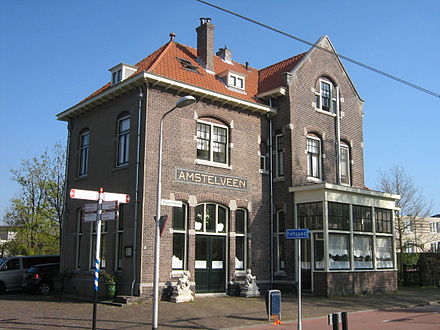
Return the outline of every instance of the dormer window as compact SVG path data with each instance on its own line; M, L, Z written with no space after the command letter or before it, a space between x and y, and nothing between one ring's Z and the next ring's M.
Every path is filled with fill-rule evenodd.
M111 84L114 85L126 79L136 72L137 68L136 67L121 63L114 67L108 70L111 72Z
M245 76L235 72L229 71L224 71L218 75L218 79L219 78L232 90L243 92L245 91Z
M229 76L229 84L232 88L233 87L241 89L244 89L244 78L231 74Z

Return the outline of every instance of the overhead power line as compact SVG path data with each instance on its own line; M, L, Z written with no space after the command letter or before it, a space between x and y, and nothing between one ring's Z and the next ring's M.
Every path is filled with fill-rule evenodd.
M386 77L403 84L440 99L440 94L420 86L376 68L351 58L327 49L305 40L283 31L242 15L213 4L203 0L195 0L204 4L225 12L270 30L283 35L287 37L321 50L334 54L340 58L369 70Z

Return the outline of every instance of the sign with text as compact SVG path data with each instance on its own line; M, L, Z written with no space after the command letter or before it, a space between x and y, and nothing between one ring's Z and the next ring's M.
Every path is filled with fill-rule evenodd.
M241 190L248 190L248 180L246 179L228 176L216 174L197 171L188 170L184 169L176 169L176 180L179 182L196 184L226 188Z
M178 207L182 207L182 201L171 200L161 199L161 205L165 206Z
M309 237L309 229L287 229L285 233L285 238L288 239L308 239Z

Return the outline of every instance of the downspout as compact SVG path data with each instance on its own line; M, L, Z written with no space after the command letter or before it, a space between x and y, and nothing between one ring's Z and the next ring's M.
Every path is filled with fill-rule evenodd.
M68 193L67 190L68 167L69 163L71 132L71 121L69 118L67 125L67 137L65 166L64 189L64 195L63 210L62 221L60 229L61 229L60 238L60 249L61 263L60 267L64 275L64 266L65 264L63 250L64 252L64 247L65 237L64 239L65 231L65 226L67 219L67 213L66 211L67 207L66 205ZM64 278L62 284L64 289Z
M136 165L135 191L135 206L134 213L133 236L133 280L131 286L131 296L134 296L134 292L136 281L137 273L137 254L138 250L137 243L137 231L139 215L139 186L140 172L141 140L141 129L142 125L141 121L142 117L142 103L144 95L142 86L139 86L139 95L138 112L137 135ZM149 99L148 98L148 88L146 88L146 93L145 100ZM145 137L147 128L145 126ZM145 101L145 109L147 109L146 103Z
M340 113L339 90L339 86L337 86L336 89L336 130L336 156L337 164L336 168L337 178L337 184L341 184L341 180L340 153L340 142L341 138L340 127Z
M273 288L274 274L274 233L273 229L274 221L274 213L273 180L273 121L272 117L274 113L272 111L267 114L269 121L269 162L270 194L270 280L271 288ZM273 99L269 98L269 105L272 109L272 100Z

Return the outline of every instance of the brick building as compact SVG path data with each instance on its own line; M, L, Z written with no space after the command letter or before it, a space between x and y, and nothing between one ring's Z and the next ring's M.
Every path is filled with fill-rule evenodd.
M175 107L176 101L189 94L198 101L182 109L174 109L164 120L162 172L162 198L184 202L182 208L162 206L161 213L171 216L161 239L160 284L175 282L184 270L189 270L196 293L233 292L249 267L262 288L277 287L292 291L295 283L294 241L284 239L286 228L310 228L312 238L302 241L302 260L303 288L317 295L327 295L396 290L396 278L393 221L396 196L367 189L364 185L362 101L342 64L336 55L328 37L323 37L307 52L259 70L233 61L232 51L225 47L214 53L214 26L210 19L201 19L197 32L197 49L177 43L172 33L170 41L134 66L121 63L110 69L110 82L76 105L59 114L58 119L68 122L68 188L97 190L101 186L107 191L131 194L131 203L121 206L119 220L102 223L102 268L117 275L120 294L147 295L153 290L154 224L158 163L159 123L164 114ZM88 293L92 286L93 253L96 234L93 224L81 221L83 201L68 199L64 228L62 258L66 291Z

